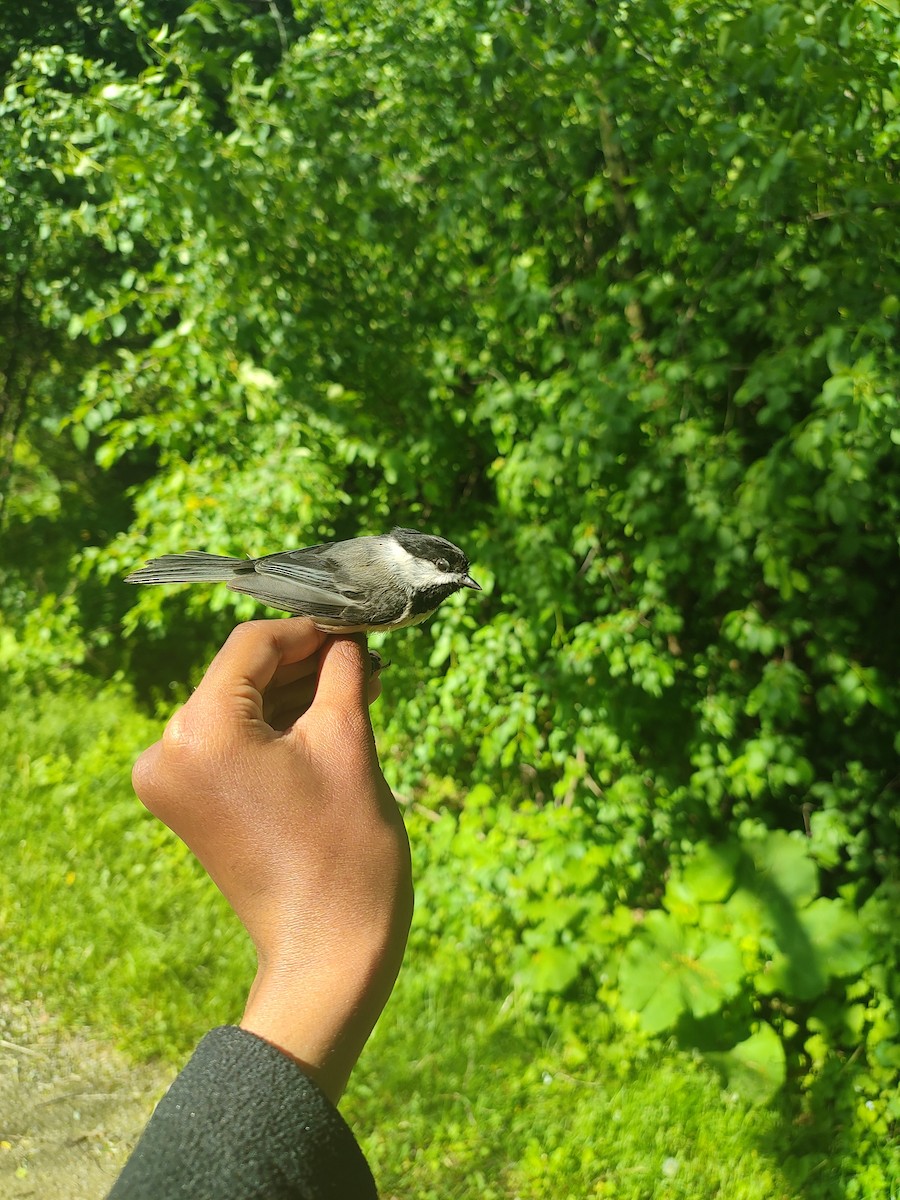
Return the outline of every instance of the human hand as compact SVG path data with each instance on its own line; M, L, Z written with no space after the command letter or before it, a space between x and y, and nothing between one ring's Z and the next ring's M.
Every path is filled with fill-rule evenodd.
M170 719L162 738L139 757L132 777L140 800L190 847L235 910L257 947L258 969L241 1025L290 1053L335 1103L392 989L405 951L413 900L408 840L398 807L380 771L367 706L381 688L370 676L364 638L328 637L305 618L253 621L235 628L188 702Z

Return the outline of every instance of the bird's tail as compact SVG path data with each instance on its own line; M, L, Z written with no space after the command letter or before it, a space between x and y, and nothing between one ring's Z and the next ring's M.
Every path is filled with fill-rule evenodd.
M126 576L125 582L136 584L167 584L202 581L212 582L232 580L235 575L253 571L253 560L214 555L195 550L180 554L170 554L152 559L143 567Z

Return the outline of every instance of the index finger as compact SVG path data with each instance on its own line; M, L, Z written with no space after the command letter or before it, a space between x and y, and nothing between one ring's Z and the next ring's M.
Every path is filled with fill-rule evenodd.
M371 657L368 651L365 635L334 635L321 656L316 691L316 700L320 706L330 704L342 709L354 705L363 710L367 710L368 704L367 690L372 670Z
M261 697L279 667L296 663L316 653L326 637L308 617L298 617L246 622L234 629L208 668L192 699L203 701L209 700L223 706L250 699L261 710Z

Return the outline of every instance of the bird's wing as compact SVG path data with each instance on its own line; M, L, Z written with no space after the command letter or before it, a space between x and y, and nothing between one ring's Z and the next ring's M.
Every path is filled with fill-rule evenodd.
M316 565L316 559L304 560L307 551L294 551L270 556L256 561L256 573L265 579L271 577L294 587L310 600L328 604L342 604L363 599L365 595L343 575L333 560L318 558L320 565Z
M331 624L352 629L365 625L371 615L365 603L366 595L341 572L339 565L329 553L326 545L270 555L256 561L254 574L239 575L228 583L232 590L244 592L276 608Z

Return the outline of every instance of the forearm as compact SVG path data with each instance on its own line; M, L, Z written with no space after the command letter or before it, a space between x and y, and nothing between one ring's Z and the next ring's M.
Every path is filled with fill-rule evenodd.
M335 1105L339 1101L351 1073L391 993L402 962L413 907L412 884L404 859L399 860L394 879L385 871L380 882L383 896L394 893L399 899L386 910L379 904L367 912L360 910L352 929L345 920L339 930L328 930L326 918L321 920L315 937L307 930L301 935L279 937L280 949L261 960L240 1024L291 1056Z

